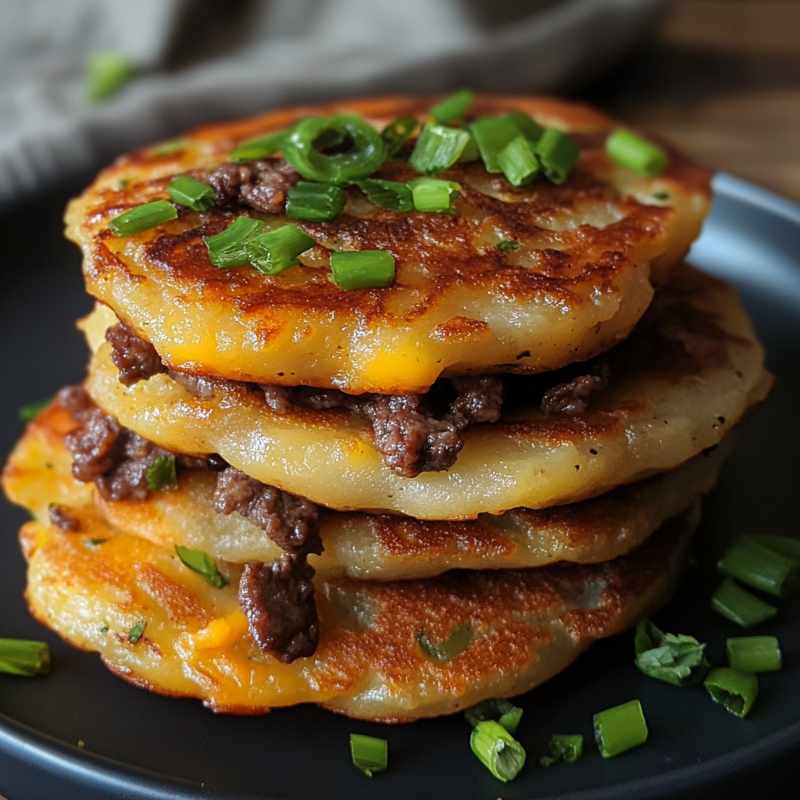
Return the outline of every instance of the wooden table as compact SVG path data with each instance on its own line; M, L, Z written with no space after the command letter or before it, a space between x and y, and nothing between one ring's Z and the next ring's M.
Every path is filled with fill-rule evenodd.
M729 171L796 200L800 200L800 0L674 0L666 13L663 26L654 38L597 83L579 94L640 126L660 131L694 158L714 168Z

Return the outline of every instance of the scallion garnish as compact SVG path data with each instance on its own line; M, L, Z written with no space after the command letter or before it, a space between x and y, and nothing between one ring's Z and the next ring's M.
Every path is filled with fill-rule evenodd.
M446 123L463 118L473 103L475 98L474 92L467 89L461 89L447 97L430 109L431 116L439 123Z
M773 551L800 562L800 539L785 536L773 535L764 535L756 537L752 537L757 543Z
M30 677L47 674L50 670L51 662L49 647L45 642L15 639L0 639L0 673L25 677Z
M189 143L186 139L178 138L164 141L150 147L147 152L152 156L163 156L175 154L183 151L187 148Z
M450 167L459 160L470 142L470 134L465 130L433 123L429 123L424 127L417 140L414 148L409 158L410 165L419 173L432 173L441 171Z
M370 202L379 207L397 211L405 212L413 210L413 200L412 191L406 184L395 181L368 178L357 182L358 186Z
M405 116L397 118L387 125L381 133L385 148L387 158L391 158L401 151L406 143L412 136L419 126L419 122L415 117L409 116Z
M799 562L760 544L756 539L744 537L739 539L725 552L718 564L719 571L752 587L781 598L798 587L798 576Z
M247 140L236 146L229 156L231 160L237 162L243 162L260 159L273 155L282 149L288 132L282 130L277 132L267 134Z
M395 277L395 260L393 255L387 251L377 250L366 250L362 251L332 252L330 256L330 264L333 281L340 288L346 290L389 287L393 282Z
M159 225L177 218L177 211L172 204L164 200L156 200L135 207L111 219L109 225L112 232L115 236L128 236Z
M497 156L497 160L507 180L515 186L522 186L533 180L541 172L541 165L530 141L521 135L511 140Z
M175 456L170 454L161 454L146 468L145 475L148 488L152 491L156 491L177 485L176 460Z
M146 628L147 622L144 620L139 620L129 629L127 638L128 638L129 643L134 644L138 643L141 639Z
M228 580L219 570L214 559L204 552L179 545L175 545L175 552L183 564L190 569L204 577L207 582L212 586L216 588L222 588L228 584Z
M650 677L681 687L692 685L700 682L708 671L710 665L704 655L705 645L700 643L692 636L667 633L663 632L649 620L641 620L637 626L635 640L636 665L641 672Z
M412 191L412 197L415 210L425 212L448 212L453 210L452 203L462 188L457 182L434 178L424 177L415 179L408 184Z
M350 750L353 764L367 776L371 778L375 773L385 771L388 766L388 744L387 740L365 735L350 733Z
M222 232L204 238L211 263L218 267L225 268L237 267L249 263L249 256L246 249L247 242L262 232L264 228L262 221L246 216L240 216Z
M358 117L350 115L338 115L330 117L308 117L297 123L287 136L283 149L285 158L303 177L309 180L331 183L344 183L367 177L381 166L385 158L386 150L382 137L369 123ZM338 148L336 152L328 154L319 148L320 140L331 134L337 135L350 144L346 149Z
M473 629L469 623L454 626L447 639L440 642L433 642L424 631L417 632L417 640L421 649L429 659L443 663L451 660L465 651L469 646L473 637Z
M540 758L540 766L547 767L560 763L574 763L582 757L583 753L584 739L583 735L577 734L572 735L552 735L548 744L548 753Z
M86 91L90 102L99 102L117 93L131 78L133 74L133 68L131 62L127 56L117 51L108 50L91 53L88 58L86 76Z
M720 585L712 596L711 603L713 609L726 618L744 628L748 628L764 622L776 616L777 609L741 587L733 579L727 578Z
M245 247L249 262L256 270L266 275L275 275L296 264L298 256L315 245L315 241L296 225L292 224L286 224L276 229L258 234L247 242Z
M30 422L34 419L52 402L52 398L48 398L39 401L30 403L23 406L19 409L19 417L24 422Z
M487 171L494 173L502 172L502 168L499 162L499 154L512 140L521 135L530 141L535 142L542 130L531 118L520 112L514 112L500 116L481 117L470 125L470 130L479 150Z
M217 201L216 193L210 185L186 175L181 175L173 178L167 188L168 194L173 202L197 211L205 211L214 206Z
M481 702L464 712L465 720L473 727L484 720L495 720L511 734L515 734L523 715L523 709L516 706L504 699L490 699Z
M648 729L640 701L636 699L597 713L593 717L594 732L598 747L603 758L609 758L614 757L645 743L648 737Z
M567 134L554 128L549 128L544 130L534 146L534 151L538 157L547 178L553 183L560 184L566 181L578 160L579 154L579 147L573 138Z
M732 714L741 718L747 717L758 695L758 680L754 674L740 672L734 669L726 667L712 669L704 682L704 685L712 699L721 705Z
M498 242L495 246L498 251L502 253L508 253L516 251L521 246L519 242L515 240L507 239Z
M606 138L606 151L609 157L622 166L639 174L647 176L654 176L663 172L667 165L668 159L664 149L627 129L617 128Z
M346 192L340 187L330 183L320 183L304 181L300 181L290 188L287 193L286 212L287 217L312 221L331 221L337 218L343 211L346 201Z
M517 776L524 766L526 759L526 751L518 741L500 724L492 720L480 721L473 729L470 738L470 746L473 753L496 779L505 782L512 780Z
M726 648L729 665L733 669L743 672L754 673L778 671L782 669L782 653L778 639L773 636L753 636L751 637L736 637L727 639Z

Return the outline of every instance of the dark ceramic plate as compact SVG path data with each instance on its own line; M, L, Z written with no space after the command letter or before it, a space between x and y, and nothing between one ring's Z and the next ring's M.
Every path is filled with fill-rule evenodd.
M3 503L0 548L0 630L4 636L47 638L56 660L52 676L39 680L0 678L0 791L13 800L48 798L254 798L331 796L401 798L568 798L671 797L728 779L735 773L777 760L791 748L800 751L800 631L797 608L785 607L778 621L763 630L781 636L787 669L761 678L761 695L750 719L739 721L708 700L701 688L681 690L643 678L632 665L630 634L600 644L564 674L519 700L526 712L519 736L530 753L530 768L513 784L499 785L469 753L467 729L460 715L394 728L351 721L312 707L278 711L260 719L213 716L196 702L157 697L124 684L107 673L95 656L73 651L30 620L22 603L23 565L15 539L22 513ZM718 491L708 500L699 545L701 568L689 572L675 600L658 617L666 629L691 633L708 642L711 659L721 662L725 636L737 633L730 624L708 611L709 590L716 580L707 566L727 536L746 531L796 532L796 477L800 472L800 434L795 426L800 356L800 208L723 174L715 180L716 202L705 232L690 256L694 264L737 282L766 342L778 385L767 406L748 421ZM6 452L20 432L17 407L80 377L86 356L72 321L90 305L81 288L77 252L60 237L60 203L0 220L6 287L0 297L6 356L5 389L0 395L0 451ZM641 698L652 732L647 745L620 758L604 761L591 741L591 713L635 697ZM352 730L389 738L391 770L371 781L353 769L348 752L348 734ZM583 732L588 738L587 754L577 765L544 770L535 766L545 741L553 732Z

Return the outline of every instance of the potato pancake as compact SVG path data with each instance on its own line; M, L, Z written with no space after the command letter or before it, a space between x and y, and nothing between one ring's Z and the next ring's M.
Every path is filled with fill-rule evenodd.
M139 204L165 198L171 177L189 173L202 178L230 159L232 148L248 138L281 130L312 114L356 113L380 128L403 114L425 119L431 101L418 98L372 99L279 111L243 121L204 127L184 136L180 147L142 149L119 159L68 207L67 235L82 248L87 289L155 348L170 367L193 373L251 382L338 388L349 393L425 392L440 375L497 372L542 372L592 357L625 338L650 303L654 285L663 281L697 235L709 205L709 174L670 149L667 170L657 177L640 177L607 157L604 140L617 123L599 112L578 104L541 98L482 97L476 101L471 116L523 111L540 124L570 132L581 149L579 161L568 181L559 186L542 179L517 189L501 175L488 173L481 162L458 163L438 175L461 186L453 214L394 211L372 205L355 187L348 188L344 214L330 222L296 221L316 245L301 255L299 266L268 276L248 267L221 270L211 264L203 238L225 229L238 213L223 205L198 212L181 207L177 220L126 237L114 236L108 225L113 217ZM396 259L396 277L390 287L341 290L329 280L329 252L370 249L386 250ZM373 177L403 182L418 176L406 162L390 158ZM287 222L281 213L247 212L273 228Z

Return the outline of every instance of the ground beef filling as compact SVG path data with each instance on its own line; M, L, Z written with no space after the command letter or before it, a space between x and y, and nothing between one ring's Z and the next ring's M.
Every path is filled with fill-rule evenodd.
M122 323L118 323L108 328L105 333L105 339L112 345L111 358L119 372L119 380L124 386L129 386L166 370L158 353L151 344L134 333L129 327Z
M73 386L59 391L58 402L81 424L64 438L73 459L72 472L78 480L95 483L102 497L109 500L144 500L148 494L147 470L160 455L174 456L178 470L207 469L218 472L214 498L215 507L221 514L240 513L265 530L266 534L287 552L272 565L253 561L245 565L239 589L240 603L247 616L251 635L261 649L285 662L313 654L318 643L319 629L313 586L314 569L307 563L308 553L322 553L322 543L319 533L319 509L312 502L258 482L226 464L219 456L197 457L172 454L120 425L118 421L96 407L83 387ZM76 530L73 519L59 506L50 508L51 522L65 530Z
M206 179L216 192L218 201L222 205L243 205L267 214L283 214L288 189L299 179L299 174L284 160L259 160L240 164L228 162L221 165L208 173Z
M607 388L609 380L609 368L606 361L597 361L593 366L595 371L589 374L582 374L564 383L558 384L544 392L540 405L543 412L548 415L560 414L573 416L583 414L589 409L591 398Z
M80 528L80 521L72 515L66 507L62 505L51 503L48 507L48 516L51 524L66 532L77 532Z

